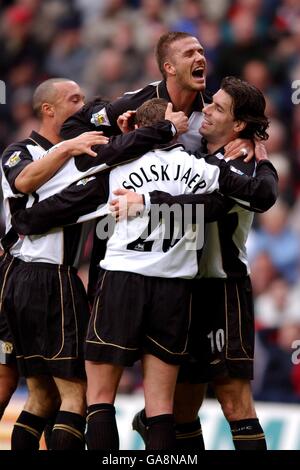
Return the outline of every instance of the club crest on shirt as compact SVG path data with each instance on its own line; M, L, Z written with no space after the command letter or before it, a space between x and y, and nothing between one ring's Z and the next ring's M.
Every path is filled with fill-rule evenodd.
M94 176L90 176L92 177L86 177L80 180L76 183L76 186L80 186L81 185L85 186L89 181L96 179L96 177Z
M106 126L110 126L111 125L106 112L105 108L102 108L99 112L92 114L92 116L90 122L96 126L97 127L102 125Z
M21 160L20 156L21 152L22 151L15 151L9 158L5 164L5 166L8 166L10 168L16 166Z
M1 350L3 354L12 354L13 350L13 344L9 342L3 341L2 340L0 341L1 345Z
M135 245L134 250L137 251L145 251L144 245L143 243L139 243Z

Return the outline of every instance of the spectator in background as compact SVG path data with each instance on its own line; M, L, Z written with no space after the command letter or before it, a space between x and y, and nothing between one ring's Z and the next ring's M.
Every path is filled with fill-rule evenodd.
M293 32L298 31L299 24L300 18L300 11L299 2L296 0L281 0L281 2L277 2L277 6L278 6L275 18L275 26L281 31L289 32Z
M251 266L251 278L254 296L262 294L269 286L272 281L277 277L277 273L275 268L269 255L265 252L259 252L252 261ZM249 243L246 244L249 246ZM249 249L246 251L249 252Z
M258 254L263 252L268 254L275 268L283 277L288 283L292 284L296 282L299 277L300 249L299 240L297 235L288 224L288 208L282 201L278 200L276 204L267 212L259 215L260 227L252 233L252 239L248 246L248 252L253 261Z
M47 73L51 76L62 76L71 78L75 77L78 83L82 84L85 66L88 56L88 51L82 42L81 33L81 18L78 12L75 12L71 15L66 17L62 17L58 22L56 35L46 59L45 66Z
M153 50L160 36L169 30L170 15L171 13L165 0L140 0L140 9L136 12L134 21L135 23L135 39L138 47L141 52L145 52L150 49Z
M260 295L256 298L255 305L255 320L258 328L262 329L267 328L279 327L285 323L289 316L289 311L290 307L289 303L289 283L283 278L279 276L272 281L267 289ZM300 314L299 316L299 322L300 320Z
M294 150L292 162L293 167L294 181L294 185L299 197L300 191L300 106L294 106L293 120L292 129L292 143Z
M248 61L245 65L242 71L242 75L244 79L258 88L263 92L268 102L268 112L269 116L279 116L284 117L289 115L293 104L289 98L290 94L290 84L287 88L285 83L287 79L285 72L283 72L284 80L284 87L278 85L276 78L279 64L277 63L269 57L263 60L254 58ZM276 73L272 73L273 70Z
M214 73L214 65L218 62L221 38L220 29L217 23L210 21L205 20L199 25L198 34L200 40L203 45L205 52L207 63L207 88L213 92L217 90L219 86L219 82L217 78Z
M24 5L14 5L7 8L3 16L1 27L0 44L1 54L0 75L2 79L7 77L7 75L12 67L25 60L24 58L32 60L42 65L45 52L37 40L33 37L32 30L33 15L29 8Z
M243 68L248 61L254 59L259 59L264 61L268 55L268 48L269 46L266 40L263 41L258 37L256 29L257 23L257 19L255 15L244 9L236 13L229 23L226 24L229 30L227 42L220 47L219 61L216 65L216 72L218 77L229 75L241 76Z
M101 96L105 96L105 98L111 100L116 99L121 95L125 87L128 86L127 71L131 63L127 63L122 53L118 49L108 46L95 55L89 65L86 73L85 82L88 86L93 96L101 94Z
M85 22L83 30L83 36L86 44L90 47L100 50L106 45L117 32L120 22L128 20L132 17L133 13L125 0L104 0L99 2L98 15L91 16L89 21ZM136 26L132 26L135 31Z
M179 3L180 11L180 17L172 26L172 30L177 31L183 31L188 33L197 38L199 25L201 22L203 16L202 11L202 7L201 3L197 0L183 0Z
M269 134L269 138L266 145L269 157L278 172L279 180L279 188L281 199L291 208L295 202L296 196L296 191L293 183L294 177L292 170L292 159L288 144L288 136L287 131L283 123L278 118L270 120Z
M134 89L138 89L144 87L145 83L149 83L159 81L161 80L161 74L158 67L157 62L154 55L152 51L148 51L144 56L142 66L144 74L140 77L136 77L137 81L134 82L134 86L133 87Z
M260 385L255 392L255 399L265 401L273 401L289 403L300 403L300 365L296 359L297 352L295 349L297 343L299 350L300 327L300 317L297 321L287 321L277 328L269 328L260 330L257 335L257 339L264 355L264 366L262 372L262 379ZM255 364L260 362L260 357L256 357Z

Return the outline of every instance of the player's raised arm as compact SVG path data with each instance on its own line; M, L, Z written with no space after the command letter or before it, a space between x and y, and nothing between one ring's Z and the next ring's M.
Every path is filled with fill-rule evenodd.
M101 145L108 143L108 138L103 136L101 132L92 131L83 134L73 139L59 143L47 152L44 157L38 160L34 161L23 167L20 164L20 171L15 179L14 186L17 192L28 194L34 191L47 181L58 171L61 166L74 156L84 154L94 157L98 154L92 150L92 146ZM17 167L15 171L19 171Z

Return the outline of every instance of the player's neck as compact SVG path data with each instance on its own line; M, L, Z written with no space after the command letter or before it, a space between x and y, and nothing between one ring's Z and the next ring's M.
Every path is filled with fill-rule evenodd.
M197 92L187 90L179 89L176 84L168 81L167 84L167 89L170 97L173 104L173 111L183 111L188 117L191 112L194 101L197 95Z
M221 147L223 146L221 145L216 144L214 143L210 143L212 144L207 143L207 150L209 154L213 154L215 152Z
M41 135L49 141L54 145L62 141L62 139L59 134L57 130L58 129L55 129L47 123L42 123L40 128L39 130L39 134Z
M210 142L207 141L207 149L210 154L214 153L215 152L221 148L226 146L226 145L234 140L238 137L238 135L234 133L227 133L227 135L221 136L218 137L215 141L213 140Z
M224 139L225 140L220 140L216 142L207 142L207 150L209 154L211 154L215 153L215 152L229 143L229 141Z

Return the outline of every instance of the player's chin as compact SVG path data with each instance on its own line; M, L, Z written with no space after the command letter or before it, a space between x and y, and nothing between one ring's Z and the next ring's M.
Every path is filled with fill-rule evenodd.
M199 130L199 134L200 133L202 137L207 138L207 136L211 135L210 134L209 130L204 126L200 126Z
M205 80L201 81L203 82L193 82L192 85L193 90L199 92L203 92L205 90L206 84Z

